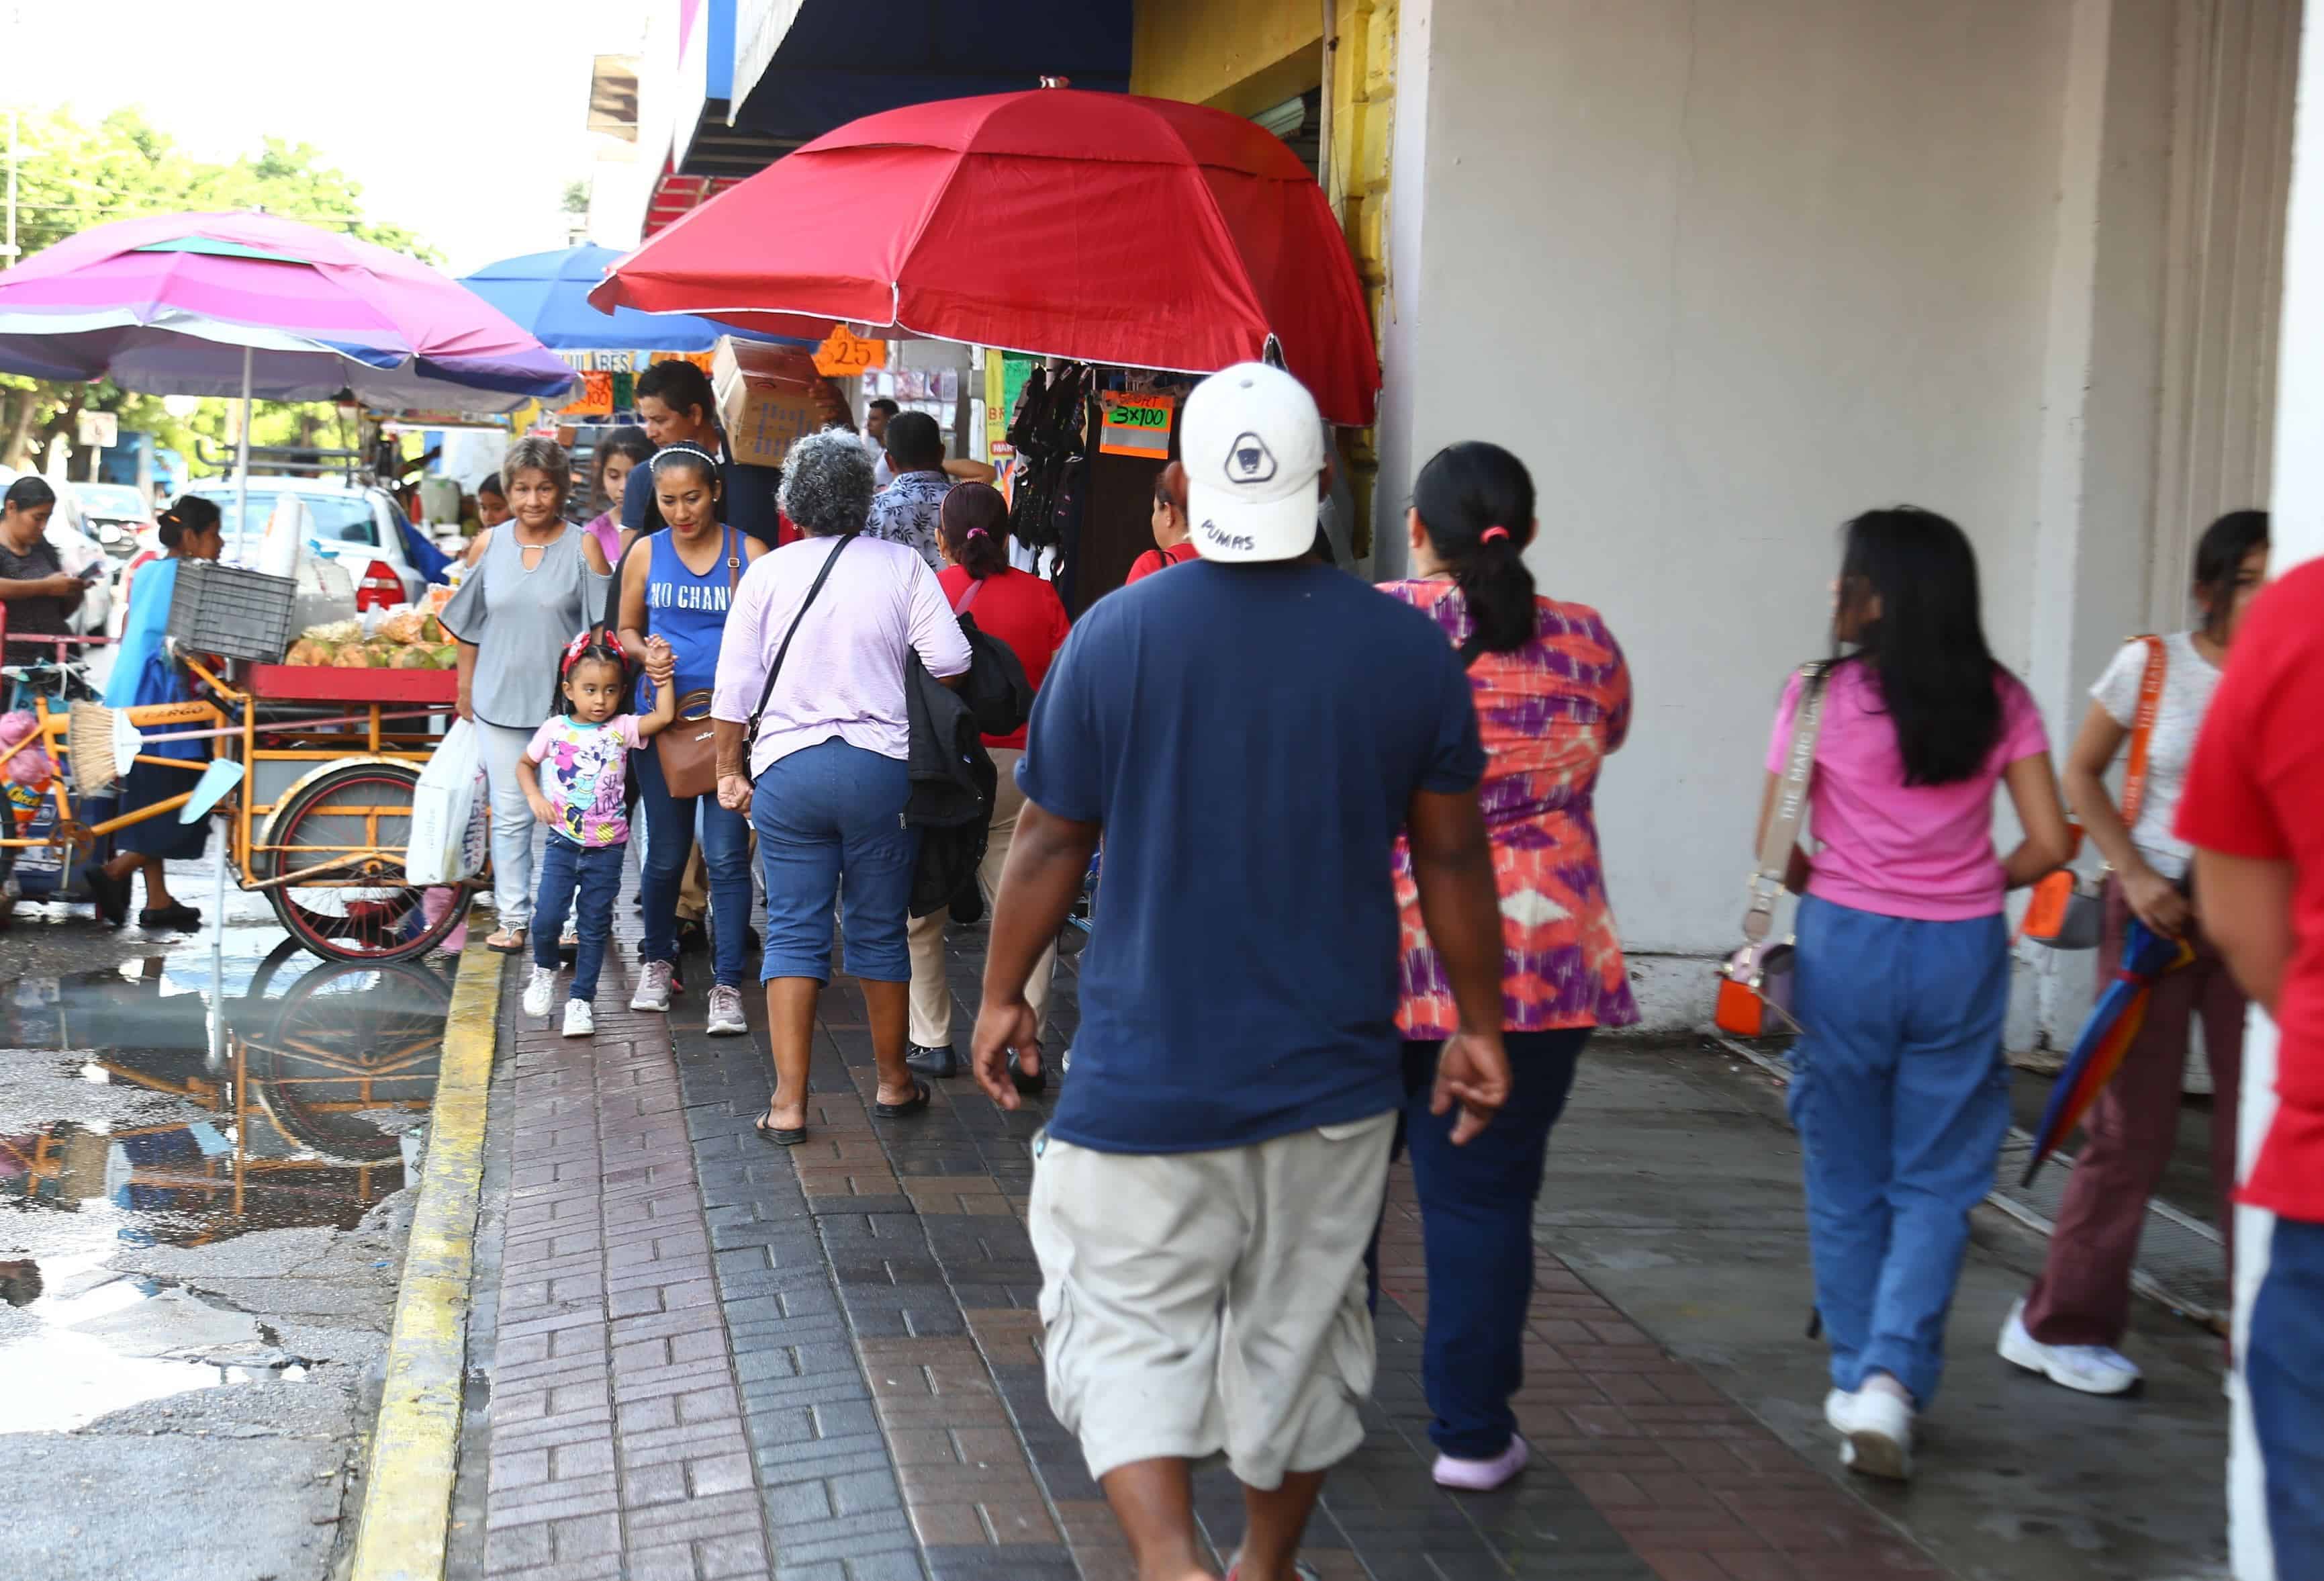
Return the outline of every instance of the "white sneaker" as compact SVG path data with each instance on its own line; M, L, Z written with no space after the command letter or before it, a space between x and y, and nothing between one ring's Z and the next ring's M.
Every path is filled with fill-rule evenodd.
M542 1018L549 1014L552 1007L556 974L555 968L534 965L530 969L530 974L521 1002L523 1013L529 1017Z
M576 999L567 999L562 1027L562 1035L568 1038L594 1036L594 1009L591 1002Z
M1861 1474L1898 1481L1910 1480L1914 1408L1901 1394L1882 1389L1862 1388L1852 1394L1834 1388L1826 1398L1825 1413L1828 1423L1844 1437L1840 1456L1842 1465Z
M740 989L731 985L716 985L711 988L707 1000L706 1034L715 1037L746 1035L748 1029Z
M667 1013L670 1004L674 964L664 961L642 962L640 978L631 1003L632 1011Z
M2087 1393L2105 1395L2120 1394L2136 1386L2144 1377L2138 1366L2116 1350L2104 1345L2056 1345L2038 1341L2023 1324L2024 1301L2015 1303L2000 1334L1997 1348L2000 1356L2016 1366L2041 1374L2063 1386Z

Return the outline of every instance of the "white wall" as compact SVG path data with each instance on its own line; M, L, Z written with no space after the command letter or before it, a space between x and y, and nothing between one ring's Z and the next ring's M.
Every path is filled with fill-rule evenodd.
M1543 534L1531 557L1545 592L1598 606L1631 657L1641 706L1631 746L1610 766L1600 804L1614 907L1665 1020L1685 1022L1707 1005L1706 975L1653 956L1721 952L1732 944L1769 716L1787 669L1821 652L1840 522L1868 506L1908 500L1953 515L1978 545L1989 633L2002 661L2025 674L2034 660L2036 547L2053 533L2049 587L2068 589L2089 557L2130 556L2104 602L2143 600L2147 521L2112 468L2151 458L2087 455L2092 421L2109 445L2152 426L2152 389L2105 390L2088 413L2044 412L2160 321L2138 273L2163 255L2060 260L2070 107L2092 136L2133 110L2153 123L2142 146L2167 147L2167 41L2152 33L2168 0L1927 0L1914 6L1797 0L1405 0L1391 237L1391 307L1379 500L1399 512L1416 461L1457 438L1491 438L1525 457L1541 485ZM2077 224L2160 225L2165 188L2150 171L2113 170ZM2074 622L2040 691L2055 729L2070 716L2090 635ZM2141 47L2132 69L2108 74L2126 40ZM2070 69L2080 60L2082 98L2070 104Z

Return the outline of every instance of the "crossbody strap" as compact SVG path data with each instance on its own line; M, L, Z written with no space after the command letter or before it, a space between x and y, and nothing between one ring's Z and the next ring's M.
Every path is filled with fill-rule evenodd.
M760 698L748 721L745 737L746 750L755 743L762 716L792 642L806 614L825 585L838 558L857 534L852 532L841 535L813 581L772 661Z
M965 613L976 600L987 578L972 578L958 600L952 605L952 612L956 615Z
M2126 828L2135 828L2138 821L2149 771L2152 743L2167 675L2167 649L2161 636L2148 635L2136 639L2146 648L2147 656L2133 727L2120 810Z
M1762 844L1758 871L1753 875L1749 905L1743 922L1743 935L1750 943L1761 943L1772 929L1774 911L1782 892L1804 818L1829 678L1828 667L1819 664L1803 667L1799 673L1803 684L1775 804Z

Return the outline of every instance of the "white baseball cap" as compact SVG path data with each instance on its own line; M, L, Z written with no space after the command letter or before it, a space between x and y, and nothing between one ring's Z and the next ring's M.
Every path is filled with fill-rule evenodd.
M1325 465L1321 416L1310 393L1287 372L1256 362L1232 365L1206 378L1187 398L1182 416L1181 457L1185 474L1192 539L1203 559L1230 562L1263 562L1293 559L1313 549L1316 532L1320 477Z

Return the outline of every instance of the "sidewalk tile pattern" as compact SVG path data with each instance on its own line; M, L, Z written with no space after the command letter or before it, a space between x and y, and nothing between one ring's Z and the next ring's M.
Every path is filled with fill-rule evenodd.
M513 1169L493 1395L485 1568L490 1576L859 1581L1132 1581L1130 1557L1076 1446L1048 1412L1041 1371L1038 1271L1023 1225L1042 1102L1003 1113L964 1077L943 1083L924 1115L877 1121L862 1001L845 978L825 994L812 1067L809 1142L779 1150L752 1133L771 1074L757 1005L750 1039L705 1038L698 994L682 995L669 1018L632 1016L609 970L594 1044L509 1023L515 1066ZM1426 1293L1408 1173L1397 1171L1384 1229L1379 1379L1364 1447L1333 1474L1302 1555L1328 1581L1463 1581L1497 1576L1585 1581L1824 1581L1942 1577L1919 1549L1633 1326L1553 1256L1541 1257L1518 1416L1537 1453L1527 1474L1499 1493L1453 1497L1433 1485L1419 1362ZM1230 1558L1242 1521L1239 1490L1222 1467L1196 1475L1197 1512L1215 1555ZM974 936L954 961L955 994L973 1005ZM1052 1013L1069 1029L1074 1009L1068 975Z

